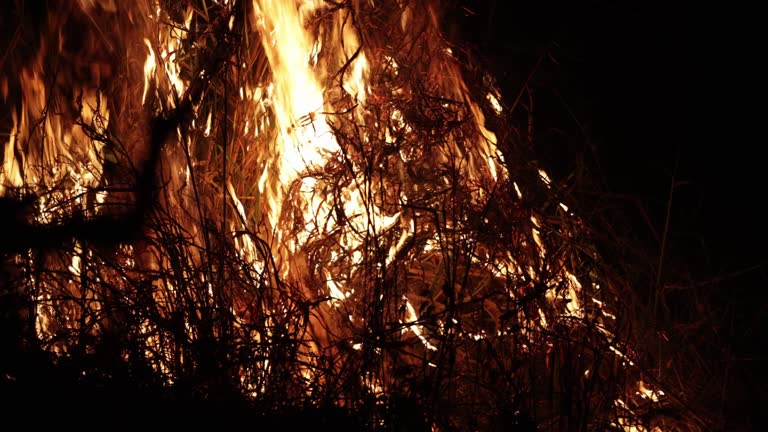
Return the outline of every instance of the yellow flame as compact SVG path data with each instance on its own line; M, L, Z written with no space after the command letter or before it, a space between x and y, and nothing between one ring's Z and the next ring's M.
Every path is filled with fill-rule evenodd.
M263 211L281 276L286 277L295 269L325 277L324 294L332 299L317 314L343 310L355 292L331 265L340 262L353 269L364 261L362 249L366 238L392 232L392 242L383 251L383 266L390 266L417 231L414 219L402 211L387 210L373 197L378 186L354 171L348 185L337 188L339 196L331 196L324 188L321 172L331 163L342 161L343 150L332 130L339 97L332 95L331 86L340 87L353 102L350 112L361 123L366 114L366 102L374 99L370 84L372 68L383 65L396 77L402 67L391 57L378 58L363 49L359 33L347 21L349 11L341 7L334 11L323 0L252 0L254 17L272 75L263 82L242 84L238 90L239 102L252 107L236 136L244 138L246 153L257 138L268 141L258 154L257 197L238 189L227 179L225 193L238 215L230 228L244 231L259 223L258 212ZM55 214L49 209L67 197L81 196L100 182L103 143L91 140L81 127L69 125L57 116L43 116L48 99L41 53L33 65L22 70L23 109L12 114L13 128L4 148L0 181L0 196L8 186L17 188L27 183L49 184L67 177L73 185L60 196L41 197L39 222L50 222ZM431 73L440 77L435 94L464 104L477 135L471 139L447 136L438 157L460 159L462 174L475 183L509 179L495 135L485 127L484 113L473 99L450 47L435 46ZM159 32L142 38L148 54L143 66L144 80L141 103L146 104L152 98L172 108L189 85L184 74L180 54L195 11L188 7L180 24L158 26ZM576 276L563 267L545 293L551 307L537 308L539 324L545 328L559 316L584 318L582 286ZM109 121L106 97L91 87L75 88L82 97L80 120L98 134L106 133ZM155 327L147 320L139 328L147 343L145 355L157 372L169 377L173 356L170 347L162 343ZM338 243L328 255L330 264L309 270L301 266L303 247L327 233L337 233ZM527 272L532 280L537 276L533 266L515 259L509 251L501 257L481 250L492 263L492 276L501 279ZM404 314L403 333L413 332L428 351L437 351L434 335L422 324L411 302L403 295ZM41 340L54 336L52 324L56 315L49 292L38 294L36 329ZM251 236L244 235L233 240L242 258L251 263L256 273L263 273L265 264ZM157 304L166 305L179 288L167 280L156 280L153 295ZM85 273L82 244L77 243L67 265L75 283ZM541 259L546 256L541 219L531 214L531 237ZM412 133L406 111L394 109L388 121L392 127ZM113 0L79 0L83 10L114 9ZM399 18L403 30L420 19L408 4ZM191 181L191 166L174 164L174 172L185 186ZM441 238L428 238L417 254L441 251ZM641 381L638 385L639 396L656 401L663 392L651 390ZM499 95L490 92L485 95L496 115L503 113ZM158 1L150 18L162 23L170 20ZM318 31L308 29L320 12L332 14ZM477 341L490 337L483 329L461 335ZM383 391L376 376L364 381L373 392ZM208 113L202 133L209 138L212 128L212 112ZM392 145L396 140L386 126L380 139ZM399 156L404 163L420 156L400 149ZM430 8L427 19L435 29L439 28L436 12ZM472 191L474 203L482 202L484 191L481 187ZM188 318L183 324L190 341L196 337ZM600 300L593 299L605 317L614 318ZM546 172L539 170L540 180L549 188L552 182ZM344 313L344 320L361 322L367 318ZM609 349L632 365L632 361L612 345ZM7 98L7 80L0 81L0 93ZM208 296L214 296L212 285L203 278ZM518 183L512 182L518 199L524 199ZM300 372L308 382L314 379L307 368ZM597 318L595 324L605 335L611 335ZM32 125L39 123L43 133L34 134ZM73 199L74 205L86 207L84 199ZM259 201L255 212L246 199ZM519 321L535 322L535 318L524 318L520 312ZM364 345L355 342L351 348L359 351ZM105 193L99 192L97 202L104 202ZM249 388L254 396L264 388ZM290 282L303 283L301 274ZM513 298L519 294L509 288L508 295ZM187 136L187 151L194 145ZM410 202L406 193L399 203ZM226 24L233 30L234 17ZM560 207L567 213L570 209L560 202ZM519 333L526 338L527 331L524 327ZM130 258L126 267L136 264ZM259 366L269 368L268 360Z
M150 82L154 79L154 75L156 67L156 61L154 51L149 40L145 38L144 42L147 47L148 51L147 59L146 59L144 67L144 87L142 97L142 104L145 103L147 94L150 86Z
M503 110L498 98L492 93L488 92L486 96L487 100L490 102L493 109L496 113L497 114L501 114Z

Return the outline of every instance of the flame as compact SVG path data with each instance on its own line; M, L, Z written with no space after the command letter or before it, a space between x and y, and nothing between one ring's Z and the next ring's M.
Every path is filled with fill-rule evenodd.
M142 96L142 104L145 103L147 94L149 90L150 84L155 73L156 67L157 67L156 62L155 54L150 41L145 38L144 41L148 49L148 55L144 67L144 88Z
M325 120L322 89L313 70L308 67L314 44L305 27L305 20L323 4L317 1L286 1L266 0L253 2L256 20L263 34L262 43L275 77L281 77L270 85L274 94L270 101L274 109L280 138L271 152L275 156L267 170L278 173L272 181L278 183L275 196L271 198L269 220L272 228L279 225L281 203L284 197L286 188L308 167L321 166L325 155L338 151L338 146Z
M654 390L650 388L642 380L638 382L638 390L637 394L638 394L645 399L649 399L653 402L659 402L660 398L664 396L664 392L661 390Z
M464 79L456 55L434 33L441 27L435 7L399 3L395 20L408 42L431 56L416 74L437 108L471 133L449 132L431 149L418 142L401 145L402 135L415 140L421 126L409 110L415 81L388 87L381 82L398 82L413 66L403 59L378 53L387 43L351 24L356 8L375 7L373 2L353 2L350 8L319 0L252 0L247 19L259 47L250 47L252 57L265 56L268 72L253 71L253 58L227 57L227 73L238 76L234 112L194 107L192 132L180 130L166 147L158 175L164 179L162 209L187 229L190 264L173 277L157 276L148 281L149 300L159 308L161 321L178 320L178 333L171 334L146 317L138 325L146 360L170 385L177 370L190 364L176 345L200 340L201 310L172 310L189 295L182 280L203 287L195 300L209 305L221 294L212 270L196 272L190 269L203 262L210 237L206 218L223 207L235 214L219 221L244 265L242 271L266 288L255 294L237 285L226 308L242 338L266 345L286 327L306 325L307 338L296 354L302 365L298 372L308 387L325 384L319 358L342 353L340 340L354 351L385 358L381 348L357 341L358 331L373 318L365 315L366 306L396 307L401 336L416 343L407 354L433 369L449 335L457 334L461 344L497 340L515 332L522 339L515 348L527 353L560 323L588 323L607 339L609 349L623 362L634 367L632 359L617 347L610 323L616 316L598 295L599 287L582 281L572 262L562 258L549 268L542 264L558 254L546 217L533 211L525 218L528 228L515 239L521 250L533 250L531 259L519 258L515 245L498 252L495 244L485 245L462 230L473 223L457 210L457 178L466 183L467 207L491 207L497 189L507 185L520 202L535 194L510 177L495 134L485 127L485 116ZM12 114L13 125L4 149L0 183L0 197L25 186L67 185L38 198L35 221L45 225L80 212L98 216L112 196L105 191L104 165L111 151L100 138L111 134L110 101L97 82L72 83L77 113L66 115L48 112L52 95L44 61L47 53L43 48L20 75L21 110ZM137 92L124 98L154 115L171 111L199 78L214 79L186 64L190 34L199 31L198 10L190 6L174 15L159 2L141 2L142 18L153 24L130 40L142 52L134 67ZM451 301L466 308L492 284L501 285L505 300L526 302L527 290L541 290L545 301L510 318L520 329L504 324L501 311L489 299L480 303L493 325L471 329L446 312ZM78 309L56 303L54 286L45 282L35 296L35 327L40 341L53 341L60 326L75 328ZM120 275L127 290L132 272L146 271L160 275L160 268L181 267L155 246L120 244L118 249L127 275ZM94 252L76 240L62 263L71 297L93 270ZM263 348L256 362L240 367L240 383L253 398L264 393L270 384L258 376L283 365L270 359L270 348ZM232 171L216 181L205 169L221 145L216 134L223 125L235 129L221 158L250 168L249 172ZM403 260L408 263L400 293L386 297L377 289ZM424 203L420 175L453 192L441 203ZM121 6L110 0L81 0L78 4L85 13L115 13ZM371 373L361 379L373 395L386 392L392 380L386 373ZM473 286L465 287L445 269L463 253L469 256L465 271ZM431 298L408 285L408 277L420 271L422 280L432 279ZM639 381L636 396L656 402L665 394ZM229 1L220 2L229 32L236 32L238 20ZM293 297L319 304L303 317L291 306ZM98 313L100 292L82 294L83 308ZM431 303L442 316L429 326L419 306ZM487 91L485 98L497 116L503 112L500 94ZM548 190L557 186L544 170L538 170L538 179ZM424 167L449 167L448 173L411 172ZM557 203L565 220L577 218L564 203ZM450 241L474 245L470 251L453 250ZM54 353L66 353L68 344L51 342ZM376 117L373 110L387 105L386 118ZM418 41L416 27L431 31ZM340 167L346 169L344 176L327 175ZM583 375L596 376L600 371L587 368ZM355 136L360 146L350 145L348 136ZM261 320L260 330L251 329L255 320ZM83 198L95 192L95 204ZM542 289L532 281L547 280ZM269 305L254 312L259 301ZM619 420L624 430L637 430ZM388 153L380 147L400 147ZM3 80L3 98L9 93Z
M58 222L64 214L88 217L100 213L89 197L92 193L96 204L104 202L107 193L100 189L103 179L104 142L95 137L103 136L110 124L109 100L100 87L101 74L98 63L92 66L90 80L72 84L67 92L61 92L55 75L49 73L47 63L50 55L56 56L58 52L49 53L51 46L41 43L41 48L28 64L23 66L18 77L18 86L21 92L19 109L11 108L12 128L4 145L2 165L0 169L0 197L20 191L46 190L45 194L35 199L33 215L27 222L45 225ZM99 311L98 293L77 294L82 271L82 260L90 256L90 252L76 242L64 258L60 271L71 276L59 282L68 295L79 296L82 300L80 305L72 305L51 294L53 284L46 280L28 281L36 290L35 330L41 340L52 343L51 348L55 353L65 353L68 348L65 343L55 342L54 336L60 328L74 329L79 325L75 320L79 310ZM100 6L109 12L110 2L105 2ZM63 50L63 44L60 38L56 49ZM9 81L3 79L4 95ZM94 3L86 2L85 6L91 7Z

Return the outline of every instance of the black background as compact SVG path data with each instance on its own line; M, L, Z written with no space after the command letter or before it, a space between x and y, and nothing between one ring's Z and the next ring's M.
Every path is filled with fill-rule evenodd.
M548 48L553 57L543 62L534 77L536 130L533 145L538 157L557 179L565 176L579 163L587 162L604 195L609 197L629 223L625 233L639 243L650 260L660 253L665 221L669 222L662 281L686 287L667 317L672 325L695 322L695 310L713 335L697 347L717 373L729 370L723 394L723 413L732 427L754 427L768 398L762 371L767 364L763 349L768 343L764 329L768 306L768 264L765 204L764 132L759 131L761 111L759 75L754 65L759 64L759 16L756 11L690 2L584 0L579 2L478 0L463 2L452 11L447 21L460 23L456 33L471 44L492 69L507 100L513 99L543 51Z
M762 251L766 238L760 203L765 182L760 147L765 140L750 133L758 116L749 99L757 100L757 92L750 80L751 69L744 58L758 56L750 47L749 11L742 18L737 12L722 10L705 11L693 3L615 2L597 0L565 3L551 0L532 2L480 0L464 2L460 14L462 38L471 42L492 67L507 97L515 94L543 50L552 41L558 45L550 51L559 64L541 66L537 75L539 104L535 145L545 163L563 174L568 171L568 156L586 150L593 151L595 172L611 191L632 194L647 200L654 215L665 209L673 175L679 184L674 190L679 202L679 222L687 224L716 242L733 250L719 258L731 264ZM573 127L562 105L554 102L557 91L585 130L582 137L559 138L552 130Z

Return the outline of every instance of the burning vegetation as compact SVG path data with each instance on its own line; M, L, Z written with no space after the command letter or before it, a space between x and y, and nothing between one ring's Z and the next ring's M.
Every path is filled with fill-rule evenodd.
M706 422L686 408L685 394L664 375L665 365L649 360L636 333L629 284L606 271L588 230L561 187L530 161L509 120L519 105L505 103L492 78L441 33L441 10L438 1L198 0L185 2L84 0L53 2L44 10L30 12L24 1L15 5L21 21L35 15L36 25L17 25L2 63L3 155L0 185L4 226L17 235L2 241L3 343L17 350L2 363L3 387L14 390L39 378L26 367L32 357L74 387L128 389L168 400L237 400L261 414L334 407L355 418L360 428L379 430L587 430L659 431L704 429Z

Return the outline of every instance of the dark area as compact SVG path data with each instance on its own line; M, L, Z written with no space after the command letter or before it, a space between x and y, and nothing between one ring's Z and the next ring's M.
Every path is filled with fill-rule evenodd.
M563 180L581 164L588 166L592 177L584 196L601 195L599 202L610 208L617 228L656 272L661 271L660 286L648 286L649 297L661 294L666 307L663 316L672 328L700 321L713 332L702 349L708 354L708 362L728 375L721 408L729 427L755 427L768 395L761 371L767 363L761 347L767 344L765 319L768 301L768 255L765 250L768 233L762 208L765 181L758 132L752 132L757 112L750 112L757 90L748 64L757 27L750 12L733 7L717 9L691 2L614 2L597 0L580 2L511 2L484 0L456 8L463 38L469 40L494 71L507 102L516 98L526 80L533 91L535 131L531 145L553 177Z

